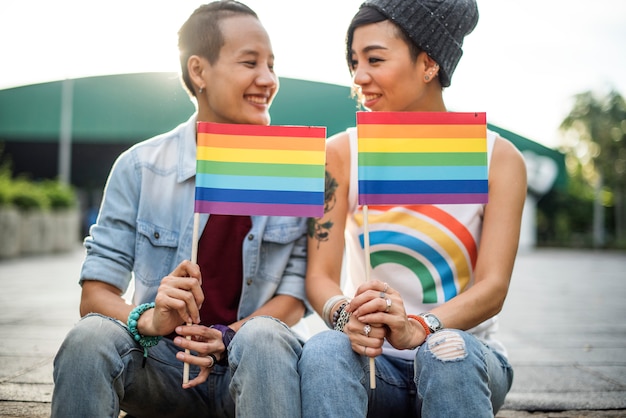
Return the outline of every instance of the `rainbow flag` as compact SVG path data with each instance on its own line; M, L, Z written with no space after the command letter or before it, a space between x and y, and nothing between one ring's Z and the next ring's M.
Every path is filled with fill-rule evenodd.
M197 162L195 200L195 212L219 214L319 217L323 216L325 175L325 149L326 127L275 126L226 124L197 122Z
M447 204L486 203L488 195L488 183L486 130L486 113L423 112L357 112L359 205Z

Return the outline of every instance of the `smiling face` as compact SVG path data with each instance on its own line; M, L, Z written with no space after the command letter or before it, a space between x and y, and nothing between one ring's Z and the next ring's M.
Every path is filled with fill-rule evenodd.
M360 102L365 108L375 111L425 111L432 110L429 95L432 90L424 80L424 76L430 58L422 51L414 61L410 53L409 46L399 33L399 29L391 21L386 20L381 22L364 25L356 28L352 41L351 50L351 69L354 83Z
M190 73L196 84L202 88L202 92L197 94L198 106L198 120L211 122L268 125L270 121L269 108L278 89L278 79L273 70L274 56L269 37L259 20L253 16L243 15L236 15L220 20L220 26L224 42L217 60L211 65L205 57L192 56L189 60Z

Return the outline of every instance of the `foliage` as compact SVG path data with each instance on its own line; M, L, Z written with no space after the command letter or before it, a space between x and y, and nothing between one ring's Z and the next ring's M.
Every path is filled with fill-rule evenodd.
M27 179L24 176L13 180L11 187L11 201L18 209L27 210L40 209L45 210L50 207L50 200L40 185Z
M537 239L538 245L545 246L572 247L583 247L587 248L592 246L592 227L591 223L593 208L593 189L581 178L580 173L573 173L568 182L568 187L567 191L552 190L539 201L537 207Z
M58 181L46 180L41 183L42 191L46 194L52 209L57 209L70 208L76 206L76 194L74 189L70 186Z
M617 91L611 90L605 96L589 91L576 95L571 111L559 127L564 134L563 149L567 156L567 166L571 176L577 179L577 188L569 190L573 198L568 210L573 211L578 200L591 201L598 198L605 212L607 223L604 228L610 230L617 243L626 240L626 150L626 101ZM593 210L587 219L590 225L593 217ZM600 193L595 192L596 187ZM613 210L607 213L607 209Z
M4 164L0 166L0 207L5 206L10 204L11 194L10 196L11 174L8 165Z
M70 186L54 180L46 180L39 182L32 181L25 176L21 176L16 178L12 178L11 169L11 165L7 160L0 164L0 206L7 206L11 205L23 210L42 209L40 210L68 208L73 207L77 204L77 199L75 190Z
M574 106L561 125L561 130L571 134L570 138L575 142L570 145L585 168L591 164L595 172L587 171L587 177L594 181L593 174L602 176L606 184L618 187L626 185L626 103L621 95L615 91L610 91L605 97L600 97L589 91L576 96Z

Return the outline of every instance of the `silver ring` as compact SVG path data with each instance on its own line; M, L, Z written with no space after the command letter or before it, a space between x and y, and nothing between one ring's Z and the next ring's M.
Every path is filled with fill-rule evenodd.
M363 329L363 331L366 337L369 337L369 335L371 331L371 326L368 324L366 324Z
M383 293L386 293L388 289L389 285L388 287L388 283L384 282L384 286Z
M209 357L212 359L212 362L210 366L207 367L211 368L214 367L217 362L217 359L215 355L211 353L209 353L208 356Z
M385 297L386 299L386 294L383 290L381 293L380 291L379 297L384 299Z
M385 301L386 301L386 305L385 312L387 313L389 312L392 305L392 302L390 298L386 298Z

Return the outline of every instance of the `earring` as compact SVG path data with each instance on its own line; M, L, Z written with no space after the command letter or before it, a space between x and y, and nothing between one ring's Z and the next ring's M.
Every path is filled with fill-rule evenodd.
M425 75L424 79L426 80L424 81L429 81L430 80L430 76L429 75Z
M198 93L201 94L204 92L204 87L200 87Z

